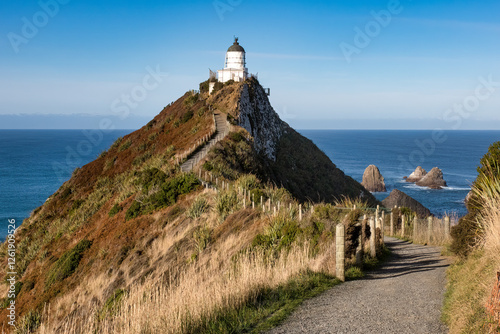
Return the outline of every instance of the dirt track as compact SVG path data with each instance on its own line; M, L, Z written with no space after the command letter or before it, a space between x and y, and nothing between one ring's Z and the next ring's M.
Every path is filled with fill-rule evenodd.
M271 334L286 333L375 333L379 334L394 333L428 333L435 334L448 332L447 327L440 322L440 316L445 286L445 272L449 262L440 255L440 248L415 245L392 238L386 238L386 243L392 252L391 258L379 269L370 273L362 280L350 281L335 287L319 296L305 302L287 319L283 325L270 331Z

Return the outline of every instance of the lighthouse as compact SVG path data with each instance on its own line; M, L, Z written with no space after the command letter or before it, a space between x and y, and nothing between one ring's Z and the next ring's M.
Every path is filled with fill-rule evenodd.
M228 49L226 55L224 69L218 71L218 81L222 83L232 80L239 82L245 81L248 77L248 70L246 67L246 53L243 47L239 43L236 36L234 42Z

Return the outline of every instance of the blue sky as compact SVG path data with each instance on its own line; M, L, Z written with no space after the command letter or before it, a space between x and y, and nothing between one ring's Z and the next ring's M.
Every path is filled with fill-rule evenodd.
M113 102L140 86L151 69L166 73L130 110L128 126L140 126L159 112L166 105L208 78L208 68L215 70L223 67L225 52L236 34L247 51L247 64L251 73L258 73L261 85L271 88L271 102L282 118L297 128L391 128L500 129L500 25L498 0L472 1L267 1L234 0L140 1L49 0L35 1L3 0L0 5L0 116L10 114L75 114L80 116L40 119L40 127L74 127L82 113L94 117L96 126L100 117L114 114ZM36 31L28 29L32 24Z

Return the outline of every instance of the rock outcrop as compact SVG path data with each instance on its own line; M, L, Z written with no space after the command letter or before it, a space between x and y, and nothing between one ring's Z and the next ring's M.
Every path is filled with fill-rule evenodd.
M431 214L430 210L428 209L419 202L403 192L395 188L389 195L389 196L382 201L382 204L387 208L394 208L394 206L402 207L406 207L416 212L419 218L424 218L430 216Z
M444 179L443 178L443 174L442 172L439 168L435 167L433 169L422 178L418 181L417 180L416 185L423 187L427 187L433 189L441 189L442 187L446 187L447 185Z
M282 121L272 107L263 88L257 84L250 85L246 84L241 88L240 99L238 105L239 113L238 124L249 132L254 139L254 147L258 153L262 154L271 160L276 161L277 148L281 137L286 130L288 125Z
M406 182L414 183L422 179L427 173L421 166L418 166L415 170L415 171L411 173L409 177L406 178Z
M385 184L384 179L379 170L375 165L369 165L365 170L363 175L362 184L368 191L373 192L387 192Z

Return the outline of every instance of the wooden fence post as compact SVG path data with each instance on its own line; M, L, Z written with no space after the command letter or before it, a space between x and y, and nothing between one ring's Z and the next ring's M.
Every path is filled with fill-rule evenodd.
M445 216L444 221L445 238L448 239L449 239L450 235L450 218L449 216Z
M345 281L345 226L341 223L336 225L336 276L340 281Z
M377 257L376 256L376 231L374 217L370 217L370 253L373 258Z
M430 216L427 218L428 222L428 229L427 233L428 235L427 240L428 238L428 242L429 244L431 240L432 230L433 220L432 216Z
M394 236L394 209L391 209L390 218L390 235L393 236Z
M417 234L417 232L418 218L416 214L413 221L413 238L414 242Z
M375 213L375 218L376 228L380 228L379 215L379 209L380 209L379 205L377 205Z
M384 245L385 243L384 244L385 227L385 211L382 211L381 216L381 244Z
M366 236L367 222L367 214L363 215L363 219L361 225L361 245L364 253L364 248Z
M302 219L302 204L299 204L299 221L303 220Z
M404 239L405 233L405 227L406 221L406 217L404 214L400 217L402 218L401 229L401 237L403 237Z

